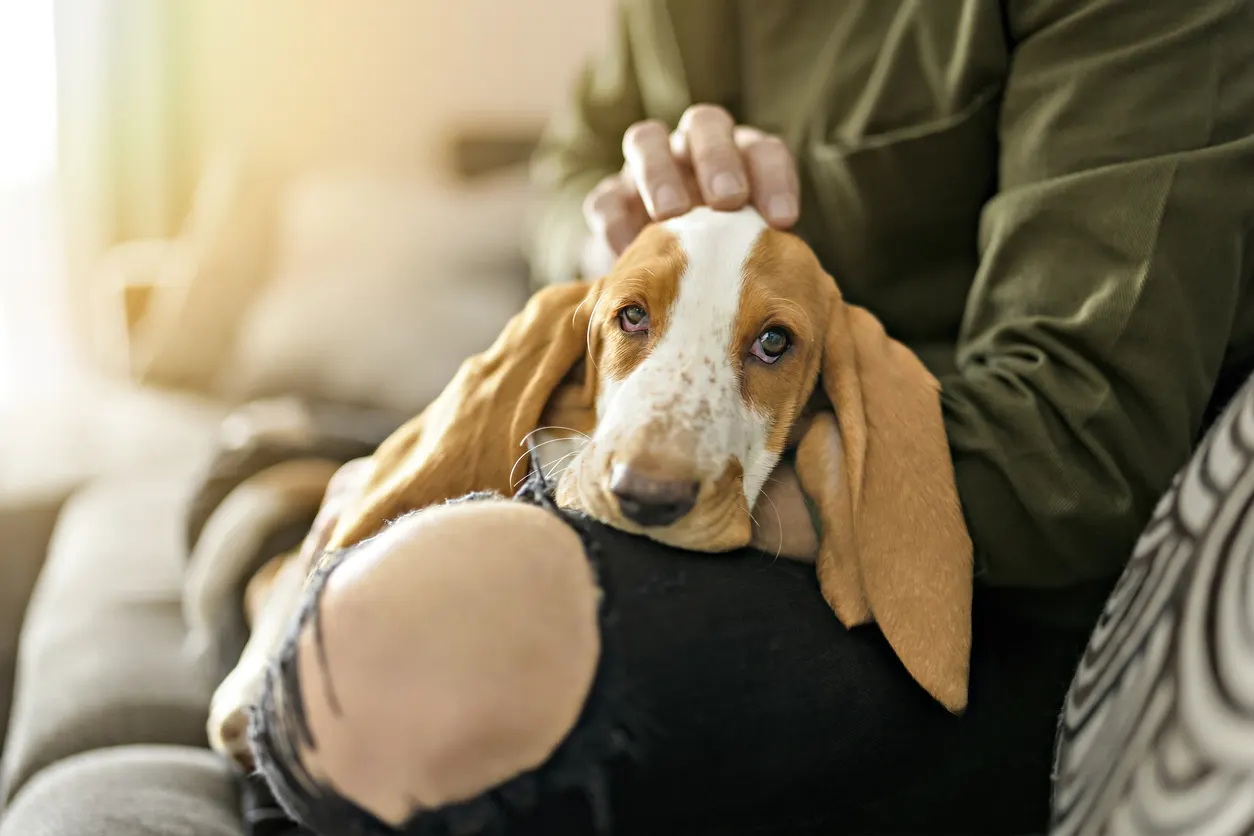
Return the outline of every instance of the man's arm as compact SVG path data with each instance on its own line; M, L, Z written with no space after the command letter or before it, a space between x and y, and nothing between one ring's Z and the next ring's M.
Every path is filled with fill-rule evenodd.
M960 340L957 374L943 380L946 417L959 487L976 547L982 581L996 585L1047 587L1109 577L1119 570L1160 494L1190 455L1230 337L1237 303L1249 274L1248 237L1254 215L1254 63L1250 50L1254 14L1245 0L1194 0L1188 3L1141 0L1024 0L1005 4L1015 48L1002 109L1000 192L986 207L980 229L981 265L970 297Z
M548 125L533 163L533 181L546 200L536 216L529 259L537 284L550 284L582 278L580 266L590 234L581 209L584 199L599 181L623 168L622 142L626 130L645 116L639 88L625 8L620 8L610 41L580 73L565 104Z

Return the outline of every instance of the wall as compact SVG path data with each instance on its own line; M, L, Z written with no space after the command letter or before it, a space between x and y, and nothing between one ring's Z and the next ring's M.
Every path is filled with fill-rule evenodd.
M539 124L562 95L576 65L605 37L612 0L297 0L197 0L189 20L188 72L196 108L193 127L207 150L243 143L259 147L297 164L374 163L438 175L447 133L468 123L528 128Z

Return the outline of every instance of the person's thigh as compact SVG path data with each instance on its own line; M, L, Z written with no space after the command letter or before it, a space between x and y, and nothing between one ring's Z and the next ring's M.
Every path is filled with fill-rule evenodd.
M1059 710L1084 638L1031 626L997 610L977 593L970 704L962 718L950 715L910 679L877 628L844 629L820 595L812 568L752 551L706 557L664 548L601 526L592 526L596 564L608 596L604 636L607 658L619 666L630 703L645 716L638 761L614 786L616 816L622 833L657 833L1014 832L1043 827L1047 819L1052 745Z
M579 532L603 593L599 620L602 639L600 670L580 720L549 763L453 810L417 815L403 831L474 833L588 832L598 810L608 810L613 832L624 835L875 832L1013 833L1043 827L1047 817L1051 747L1058 711L1083 639L1029 627L995 611L977 594L970 706L963 717L952 717L914 684L875 627L845 630L822 599L811 568L752 551L704 556L675 550L581 519L569 517ZM296 805L315 830L326 830L354 806L325 789L290 779L297 721L262 711L260 741L274 743L258 759L282 795L297 791ZM301 695L286 694L278 704L299 704Z

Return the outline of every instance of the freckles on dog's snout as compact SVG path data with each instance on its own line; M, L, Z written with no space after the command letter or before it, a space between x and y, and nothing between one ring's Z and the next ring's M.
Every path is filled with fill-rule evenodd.
M701 488L699 481L673 478L650 473L626 463L617 463L611 469L608 486L624 517L639 525L646 527L657 527L671 525L686 515L694 507Z

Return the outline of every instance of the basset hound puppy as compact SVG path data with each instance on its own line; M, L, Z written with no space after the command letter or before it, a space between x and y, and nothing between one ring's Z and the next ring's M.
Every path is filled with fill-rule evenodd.
M647 227L604 278L546 288L535 295L487 351L466 361L431 406L392 435L370 459L356 461L331 483L319 523L299 553L275 560L252 580L246 602L253 633L239 663L215 693L209 732L215 748L246 763L243 724L268 660L300 603L302 587L318 554L362 541L402 514L479 490L510 494L525 474L527 454L556 482L557 502L620 529L682 548L717 554L750 545L758 499L781 458L792 451L798 478L822 525L815 565L822 593L844 626L876 623L914 679L947 709L960 713L966 706L971 632L972 548L957 495L936 382L910 350L889 337L871 313L845 302L809 247L795 235L771 229L752 208L730 213L699 208L681 217Z

